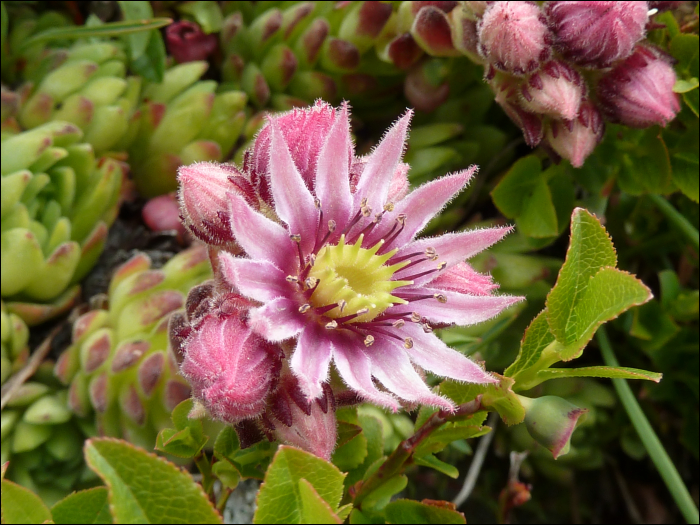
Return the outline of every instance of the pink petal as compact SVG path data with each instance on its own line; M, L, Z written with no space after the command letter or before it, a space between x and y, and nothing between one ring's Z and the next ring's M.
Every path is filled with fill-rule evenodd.
M512 227L503 227L499 228L475 229L457 233L446 234L438 237L430 238L423 238L406 245L397 252L396 257L416 253L422 253L428 248L434 248L438 256L436 261L427 260L417 264L396 275L397 279L411 275L415 275L434 268L441 262L447 263L448 268L473 256L499 241L512 230ZM419 285L429 282L438 276L434 273L414 279L414 284Z
M497 289L499 285L493 282L493 278L489 275L482 274L475 271L467 262L462 262L438 273L438 277L429 283L430 286L441 290L448 290L458 292L463 294L480 295L490 295L493 290Z
M350 181L349 172L352 153L352 146L348 116L347 104L344 104L337 116L319 156L317 164L315 192L320 201L324 216L324 221L333 220L340 226L346 224L352 211L352 196L350 190ZM326 225L321 225L322 230Z
M294 247L288 233L283 227L250 208L243 197L233 192L229 194L229 206L231 227L236 240L243 249L251 258L256 259L268 260L283 271L293 271L292 264L296 263Z
M291 294L290 285L285 278L285 274L271 263L267 261L258 261L236 257L226 252L220 252L219 257L221 271L227 282L237 289L242 295L261 302L267 302L280 297L285 297Z
M395 399L390 395L380 391L376 388L372 380L372 365L369 358L360 346L362 343L358 340L354 346L351 341L344 341L334 340L333 349L333 356L335 365L343 381L353 390L368 401L389 408L394 412L398 412L399 406Z
M271 132L270 167L270 182L273 198L275 202L275 210L278 215L289 227L290 234L301 234L302 250L306 253L313 249L316 239L318 217L319 213L315 206L313 196L305 184L294 163L286 142L275 121L270 122Z
M401 246L412 240L417 233L422 230L432 217L441 211L442 209L456 194L460 192L478 170L477 166L473 165L466 170L426 183L409 194L395 206L392 218L402 214L406 215L405 227L392 244L392 246ZM381 228L369 241L370 245L386 235L393 226L393 220L386 219L380 223Z
M389 390L405 400L433 406L438 406L450 410L454 410L454 405L447 399L432 393L413 367L404 348L399 346L391 340L378 338L368 351L372 365L372 374Z
M328 380L329 366L332 355L331 340L320 330L325 330L315 323L306 327L300 335L296 349L292 355L290 365L293 372L299 381L299 386L310 401L323 395L322 382Z
M486 372L477 364L459 352L449 347L435 335L431 333L425 333L420 324L410 323L405 325L401 331L413 339L413 347L406 350L412 361L426 370L441 376L472 383L494 383L498 381Z
M298 312L298 304L294 301L281 297L268 303L262 307L251 310L249 324L253 331L257 333L268 341L277 342L285 340L294 337L303 329L306 324L306 318Z
M422 288L410 289L411 292L423 294L442 294L448 299L443 304L436 299L427 299L413 302L408 305L393 307L400 311L406 309L412 312L416 312L425 317L431 322L453 324L466 326L479 323L494 317L506 308L523 300L525 297L503 295L499 296L477 296L448 291L441 291L436 289ZM409 287L401 290L409 291Z
M375 213L379 213L385 204L391 183L396 169L402 157L408 128L413 113L410 109L385 135L381 142L368 157L358 184L355 194L355 207L359 208L360 201L364 198L368 198L368 204Z

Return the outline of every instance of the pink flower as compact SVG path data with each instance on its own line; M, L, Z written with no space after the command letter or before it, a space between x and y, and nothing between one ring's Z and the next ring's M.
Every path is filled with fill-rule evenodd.
M546 11L552 30L556 37L556 46L566 58L580 65L602 68L630 55L636 43L644 37L649 8L645 1L556 1L546 3Z
M539 63L547 59L550 54L549 33L544 16L537 5L530 2L510 1L492 2L486 10L478 25L479 51L483 57L498 69L517 74L523 74L533 71L539 67Z
M607 74L598 82L597 91L600 107L607 118L614 122L618 122L631 127L643 128L656 124L665 125L673 119L680 109L677 95L673 90L676 80L675 72L661 52L648 46L638 45L633 54Z
M437 278L456 267L458 272L463 261L501 239L511 229L498 228L467 231L416 240L417 233L471 180L476 167L429 182L402 198L390 195L397 173L404 170L401 163L411 111L398 121L366 159L356 159L351 139L347 105L335 111L329 126L329 106L318 104L298 119L299 110L271 119L258 138L269 144L263 151L257 143L249 165L262 166L267 162L266 175L272 209L266 212L256 210L239 192L229 192L228 215L233 236L247 257L219 253L220 274L236 292L255 302L246 319L252 337L290 349L289 366L307 400L322 399L331 361L347 385L365 399L397 411L398 399L452 409L452 402L431 392L414 368L414 364L439 375L463 381L486 383L496 381L478 365L446 345L432 333L432 327L451 324L468 325L487 320L522 298L490 295L490 283L475 288L476 279L462 285L457 278L446 283ZM220 354L225 351L211 346L198 351ZM188 354L196 347L192 339L188 345ZM233 340L226 351L239 346ZM384 385L380 391L373 379Z

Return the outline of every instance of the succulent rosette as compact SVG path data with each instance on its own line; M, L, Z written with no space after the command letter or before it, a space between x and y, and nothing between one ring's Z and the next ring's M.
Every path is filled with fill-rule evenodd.
M214 265L226 294L239 294L247 300L236 299L236 318L227 315L224 307L199 322L184 343L183 372L193 385L193 392L217 418L228 420L255 418L265 390L272 362L270 346L282 348L289 367L307 401L325 398L331 362L346 385L363 399L396 411L402 401L453 409L452 402L430 391L416 367L453 379L481 384L496 380L479 365L444 344L431 330L439 326L473 324L489 319L522 298L492 294L495 284L463 261L495 243L510 231L508 227L472 230L416 240L417 233L474 177L476 166L430 182L406 194L406 165L401 162L412 111L396 122L369 156L357 158L351 138L347 104L338 110L318 101L314 107L270 118L243 166L243 171L234 176L232 167L200 164L180 169L180 196L186 223L196 235L209 227L219 233L226 224L241 254L228 253L223 242ZM258 397L249 401L236 385L257 384ZM256 192L242 191L241 179L250 180ZM210 179L219 182L203 191L203 182ZM240 351L248 356L238 360L233 354ZM249 304L244 315L239 314L243 303ZM220 347L226 343L226 356L221 356ZM237 396L242 402L225 404Z

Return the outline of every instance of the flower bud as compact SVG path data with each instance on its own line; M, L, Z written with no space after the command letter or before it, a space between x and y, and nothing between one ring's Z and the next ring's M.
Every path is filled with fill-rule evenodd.
M252 332L237 315L221 315L213 313L203 321L198 330L189 337L185 343L185 355L181 371L191 384L194 397L204 405L215 419L231 423L259 416L264 410L268 394L277 378L278 370L278 352L268 343Z
M550 54L550 38L546 24L546 20L536 4L528 2L503 1L492 3L485 12L479 24L478 30L479 40L479 50L482 56L498 69L517 74L523 74L533 71L538 68L540 62L546 60Z
M525 424L530 436L543 446L552 452L555 460L561 455L568 453L570 446L570 440L580 417L589 411L586 409L582 409L557 396L545 396L534 399L518 396L526 411Z
M543 138L544 130L541 115L529 112L523 109L518 98L519 85L510 79L499 73L493 79L491 83L492 88L496 94L495 100L503 109L510 118L522 131L526 144L533 148L537 146Z
M602 138L604 131L604 124L600 112L589 101L584 101L581 105L577 118L571 121L557 120L550 121L546 131L546 139L552 149L562 157L570 161L574 167L581 167L586 159L592 152Z
M603 68L630 55L636 43L644 37L648 14L647 1L557 1L547 3L545 8L552 31L555 35L556 47L567 59L584 66Z
M597 92L601 109L609 120L632 127L642 128L657 124L664 126L673 119L680 108L677 95L673 90L676 80L675 72L663 55L654 48L639 45L631 56L604 76L598 83Z
M175 193L170 193L150 199L143 208L142 213L142 217L147 226L154 232L158 232L173 231L177 232L177 238L182 243L187 233L180 219L180 211Z
M431 78L439 75L430 75L430 70L435 68L431 66L431 61L425 61L410 71L406 77L404 84L404 94L411 104L417 111L431 112L437 108L445 102L449 96L450 88L448 82L439 78Z
M550 61L544 65L540 71L534 73L521 85L520 92L522 106L529 111L567 120L571 120L575 118L579 111L580 104L584 94L585 86L582 78L578 72L567 64L560 61Z
M329 386L325 383L323 397L307 403L306 397L299 388L297 380L291 373L280 379L280 386L271 401L266 415L268 422L274 426L273 434L275 438L285 443L305 450L325 459L330 460L336 441L336 430L335 403L332 392Z
M421 8L418 12L411 28L411 33L419 46L432 56L438 56L438 57L459 55L459 53L455 48L452 41L451 29L448 17L440 8L430 5Z
M227 193L234 192L241 194L251 206L257 207L257 198L251 184L235 167L230 165L205 162L180 167L178 177L180 185L179 198L184 223L194 236L209 244L223 246L235 241L229 225L229 219L227 214L228 204Z
M167 48L169 52L175 59L179 63L189 62L201 60L206 60L215 50L217 46L217 38L215 34L204 34L201 29L196 23L186 20L182 20L169 25L165 30L165 39Z

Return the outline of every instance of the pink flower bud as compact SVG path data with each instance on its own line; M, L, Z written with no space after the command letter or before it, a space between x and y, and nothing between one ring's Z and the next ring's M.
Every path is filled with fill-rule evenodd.
M215 34L204 34L201 29L196 23L186 20L182 20L169 25L165 31L165 39L168 50L178 63L182 63L202 60L206 60L215 50L217 46L217 38Z
M534 73L521 85L520 92L522 106L529 111L567 120L573 120L578 113L581 101L585 93L585 85L582 78L578 72L566 63L559 61L550 61L544 65L540 71Z
M436 109L446 101L449 95L450 87L447 80L435 85L426 69L430 68L430 61L424 61L410 71L406 77L404 84L404 94L414 108L419 111L427 112L431 112ZM435 10L443 16L439 10Z
M523 74L533 71L538 68L539 64L550 56L550 38L545 18L538 6L533 3L527 2L504 1L492 3L485 12L479 24L478 30L479 40L479 50L482 56L498 69L517 74Z
M188 235L180 219L180 210L175 193L170 193L149 199L142 211L143 220L150 229L156 232L175 231L180 242L183 242L186 236Z
M580 417L589 411L579 408L562 398L554 396L545 396L534 399L518 396L526 411L525 424L529 434L540 444L552 452L554 459L568 452L570 447L570 440Z
M673 119L680 108L677 94L672 91L676 81L675 72L664 56L654 48L639 45L631 56L603 77L598 83L597 92L601 109L608 119L632 127L642 128L657 124L664 126Z
M335 402L332 392L329 386L325 383L323 396L319 399L308 402L305 396L299 388L297 379L290 374L280 379L280 385L270 402L269 408L266 413L268 424L272 423L274 437L282 442L305 450L329 461L335 447L337 435L336 431Z
M561 1L547 3L546 12L556 40L556 46L565 57L581 65L601 68L606 67L616 61L628 57L637 42L644 37L648 14L647 2L641 1Z
M510 118L522 131L526 144L533 148L537 146L543 138L544 130L541 115L529 112L523 109L518 98L519 85L511 79L504 78L503 74L499 74L493 78L491 84L492 88L496 94L495 100L503 109Z
M215 419L231 423L259 416L264 410L268 394L272 388L279 372L279 353L275 347L250 331L238 315L221 315L214 313L205 318L196 332L185 341L185 356L181 368L182 373L192 386L193 394L208 410Z
M218 246L229 245L235 241L229 225L227 193L234 192L241 194L251 206L258 207L258 199L250 183L234 166L230 165L207 162L201 162L179 168L178 180L180 185L179 198L182 216L185 224L194 236L207 243Z
M592 152L602 138L604 130L604 124L600 112L589 101L584 101L581 105L577 118L569 121L559 120L554 120L549 123L546 132L546 139L553 150L562 157L570 161L574 167L581 167L586 159Z

